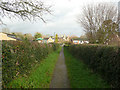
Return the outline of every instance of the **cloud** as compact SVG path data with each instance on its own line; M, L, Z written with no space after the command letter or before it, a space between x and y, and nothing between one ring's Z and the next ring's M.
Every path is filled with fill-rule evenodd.
M46 15L45 18L48 19L48 23L46 23L46 24L41 21L37 20L39 21L35 22L23 21L19 19L14 19L10 20L6 18L4 18L4 19L5 24L6 22L8 29L9 27L12 32L16 32L31 33L33 36L35 32L40 32L44 34L47 34L54 35L54 32L58 34L75 35L79 36L83 34L84 34L84 32L82 28L76 21L76 17L81 13L82 7L83 6L89 3L106 2L117 2L120 0L42 0L46 2L45 3L50 5L51 4L53 5L52 10L53 10L52 14L54 15Z

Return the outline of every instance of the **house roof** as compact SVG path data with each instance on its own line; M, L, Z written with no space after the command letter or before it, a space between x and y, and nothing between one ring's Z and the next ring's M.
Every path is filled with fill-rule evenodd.
M4 40L22 40L20 38L16 38L16 35L6 33L2 32L0 32L1 36L2 36L1 39Z
M10 37L5 33L0 33L0 40L16 40L16 38Z
M44 40L42 38L38 38L35 40Z
M42 40L48 40L50 38L45 38Z

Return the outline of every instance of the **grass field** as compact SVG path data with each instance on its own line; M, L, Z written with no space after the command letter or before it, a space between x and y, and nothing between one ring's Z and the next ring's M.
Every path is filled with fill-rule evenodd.
M52 77L52 76L56 62L58 59L58 58L61 48L60 49L52 53L44 60L39 63L41 64L37 64L35 67L32 67L32 70L29 76L27 77L23 76L25 77L21 77L17 78L7 85L8 88L49 88L49 85L51 81Z
M88 65L83 64L83 62L74 58L68 51L66 47L64 47L64 51L66 66L67 64L68 75L70 82L71 88L110 88L110 87L104 80L103 81L99 75L93 73L92 70L91 70L86 66Z

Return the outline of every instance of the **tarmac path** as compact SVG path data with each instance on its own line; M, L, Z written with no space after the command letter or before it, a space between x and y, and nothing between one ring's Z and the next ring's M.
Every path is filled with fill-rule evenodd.
M70 88L70 86L67 73L67 68L66 68L64 55L63 48L62 49L60 53L60 55L56 64L54 72L50 86L50 88Z

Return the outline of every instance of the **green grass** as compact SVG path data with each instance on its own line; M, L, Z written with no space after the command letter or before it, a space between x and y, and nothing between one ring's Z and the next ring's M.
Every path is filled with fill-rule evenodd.
M9 88L49 88L50 83L52 78L52 76L56 62L58 59L58 58L61 48L57 51L52 53L44 60L39 63L41 64L37 64L34 68L33 66L32 71L29 76L23 77L22 76L18 78L17 78L11 82L6 86Z
M74 58L68 51L66 47L64 49L65 61L67 66L69 81L70 79L70 84L71 88L110 88L110 86L102 79L101 78L98 74L93 73L92 70L89 69L87 65L86 65L81 61Z

